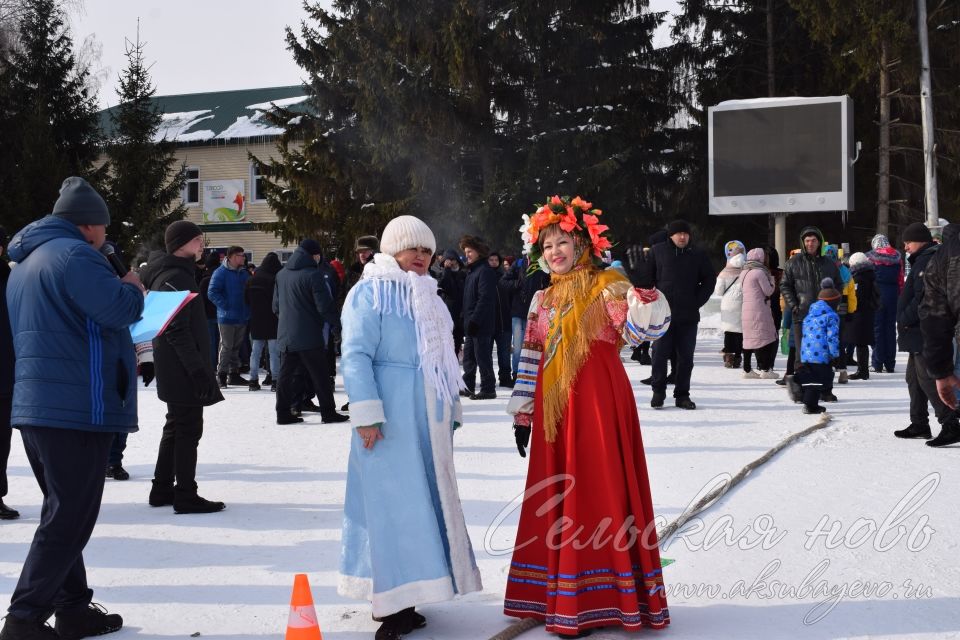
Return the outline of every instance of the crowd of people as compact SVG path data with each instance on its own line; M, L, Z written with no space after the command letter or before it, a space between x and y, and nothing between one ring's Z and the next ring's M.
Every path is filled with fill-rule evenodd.
M910 224L901 235L907 260L879 234L868 251L843 255L815 226L802 229L799 247L780 269L777 250L730 241L723 246L725 266L717 275L686 221L673 220L644 247L630 248L626 266L612 259L601 211L582 199L553 197L524 219L522 258L499 254L478 236L464 235L455 249L439 250L430 226L413 216L396 216L377 236L358 237L351 266L329 259L317 239L303 239L285 262L272 252L253 268L241 246L206 256L202 228L186 220L169 224L159 249L131 272L102 254L111 217L104 201L87 181L66 179L52 212L9 237L0 228L0 248L17 266L0 265L0 519L17 519L18 511L4 504L11 427L16 427L44 499L41 520L11 601L0 640L80 638L118 630L123 619L92 603L82 555L97 518L106 478L127 479L121 460L127 434L137 431L137 376L168 406L147 503L189 514L216 513L226 504L200 496L195 474L205 407L224 401L223 389L239 385L258 393L273 391L277 425L303 422L303 412L318 411L323 423L351 422L339 592L371 601L379 640L395 640L427 624L415 607L482 589L457 490L452 437L463 421L462 400L495 400L498 387L511 389L507 407L519 456L530 455L525 499L503 607L508 616L538 619L560 637L580 637L596 627L663 628L669 624L636 400L620 352L626 343L634 348L633 359L651 366L651 408L662 409L670 385L676 408L696 410L690 388L701 309L712 295L720 298L724 366L784 386L806 414L822 413L821 401L836 402L835 386L896 371L896 347L905 352L911 423L895 436L926 439L934 448L960 442L959 383L954 353L960 306L958 226L947 225L938 243L922 223ZM128 327L142 315L146 291L197 293L155 339L134 346ZM589 534L613 519L643 533L629 544L564 536L566 521ZM350 402L338 408L333 398L337 365ZM941 433L932 438L927 405L933 406ZM784 376L774 371L778 349L787 357Z

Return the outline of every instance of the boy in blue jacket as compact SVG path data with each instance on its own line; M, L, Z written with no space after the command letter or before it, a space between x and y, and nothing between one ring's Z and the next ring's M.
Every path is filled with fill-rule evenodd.
M836 289L832 278L823 278L817 302L813 303L803 321L802 342L800 352L801 365L797 369L794 380L802 387L803 414L819 414L827 410L819 404L822 390L831 393L833 378L832 362L840 356L839 343L840 330L837 309L841 299L841 292Z

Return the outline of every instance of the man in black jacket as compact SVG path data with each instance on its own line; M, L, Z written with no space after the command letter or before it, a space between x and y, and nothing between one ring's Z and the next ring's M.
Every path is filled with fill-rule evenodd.
M910 426L894 433L899 438L931 438L927 403L932 404L937 419L942 425L945 420L956 420L955 414L941 401L937 392L935 380L930 374L923 356L923 335L920 329L919 307L924 295L925 285L923 276L928 264L939 248L932 240L931 232L921 223L913 223L905 229L901 238L909 255L910 270L897 306L898 350L909 353L906 371L906 379L910 400Z
M322 250L316 239L303 240L277 276L272 308L279 318L277 344L282 355L276 395L277 424L288 424L302 422L302 418L293 415L291 409L303 396L295 381L297 371L301 366L306 371L316 394L323 423L343 422L350 418L336 412L332 386L326 355L326 342L332 330L339 331L340 325L332 290L328 286L318 264L322 258Z
M7 471L7 463L10 450L12 433L11 417L15 359L12 334L11 332L6 297L7 282L10 274L10 267L2 257L8 241L6 231L0 226L0 520L11 520L19 518L19 512L5 505L3 499L8 492Z
M467 276L464 287L463 318L465 338L463 356L464 381L468 391L460 392L477 400L496 399L496 381L493 368L492 355L494 337L500 329L501 320L498 313L497 285L498 279L497 273L488 263L489 247L479 238L467 235L460 240L460 247L467 259ZM476 374L479 367L481 386L480 391L475 393Z
M656 286L666 297L671 309L671 324L666 334L653 344L652 367L652 389L651 407L662 408L666 396L667 366L670 356L676 354L674 397L676 407L690 410L697 409L690 397L690 382L700 314L699 309L706 303L713 291L716 276L706 254L690 245L690 227L684 220L673 220L667 227L668 240L653 246L650 251L646 274L642 276L646 287Z
M936 380L936 386L940 399L956 413L958 408L958 395L960 391L960 384L954 360L954 351L960 323L960 278L955 277L960 269L960 238L951 224L944 229L942 246L928 263L924 275L925 291L920 306L920 325L923 336L923 354L929 372ZM944 421L941 433L934 439L927 441L927 446L940 447L960 442L960 428L955 420Z
M175 513L211 513L224 510L224 502L208 500L198 495L196 480L197 451L203 428L203 408L223 401L210 356L209 332L202 299L197 295L172 320L165 331L153 341L155 371L158 397L167 404L166 422L163 428L149 501L150 506L159 507L173 505ZM196 262L202 254L204 241L200 227L182 219L169 225L165 233L166 252L148 266L145 284L152 291L182 291L199 292L195 274Z

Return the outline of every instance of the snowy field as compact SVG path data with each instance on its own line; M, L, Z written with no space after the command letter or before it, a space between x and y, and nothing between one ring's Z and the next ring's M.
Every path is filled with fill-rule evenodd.
M898 355L897 372L837 387L830 425L776 455L685 528L662 553L677 562L664 570L673 624L661 636L675 639L868 638L960 638L960 454L956 447L938 450L891 436L908 423L903 353ZM224 402L208 410L197 475L202 496L227 502L227 511L212 515L174 515L171 508L149 508L147 497L165 409L152 386L140 392L141 431L130 438L124 464L133 476L128 482L107 481L100 519L85 556L95 600L124 616L126 627L110 638L276 638L284 634L294 573L308 573L324 638L331 640L371 639L376 627L365 603L339 598L335 589L350 426L321 424L317 414L292 427L274 425L273 393L230 388ZM815 423L770 380L743 380L740 372L722 368L719 338L700 336L691 391L698 411L674 409L670 396L663 411L649 409L650 388L640 383L650 368L627 362L639 406L656 514L670 522L718 478L734 474L784 438ZM456 460L462 501L486 590L457 601L422 607L429 625L409 638L485 640L514 622L501 614L502 597L518 513L507 507L523 489L527 462L517 455L505 409L508 390L499 389L500 400L465 402L465 425L456 435ZM0 524L0 606L6 607L38 520L41 497L15 434L7 502L21 511L22 520ZM592 639L637 637L623 632L595 631ZM541 627L519 636L525 640L552 638ZM337 405L347 400L338 379Z

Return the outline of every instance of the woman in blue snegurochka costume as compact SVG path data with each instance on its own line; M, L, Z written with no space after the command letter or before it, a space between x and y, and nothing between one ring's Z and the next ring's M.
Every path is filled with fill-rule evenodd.
M349 291L342 313L342 368L354 428L348 467L338 592L343 596L371 600L374 618L382 621L376 640L395 640L427 623L415 606L452 599L456 595L482 590L481 580L467 532L456 483L452 447L453 433L462 419L459 391L463 386L453 342L453 322L428 268L437 244L427 224L412 216L400 216L387 223L380 242L381 251L365 267L361 280Z

